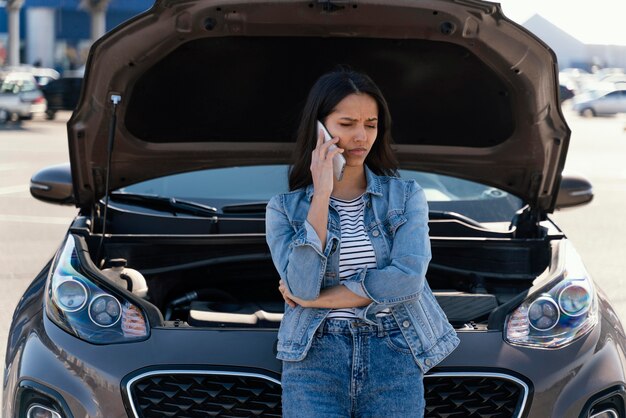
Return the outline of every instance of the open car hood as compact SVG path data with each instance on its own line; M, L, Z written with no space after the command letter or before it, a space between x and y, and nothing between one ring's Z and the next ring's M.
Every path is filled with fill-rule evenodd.
M318 76L341 63L369 74L387 97L394 122L392 131L401 168L436 172L477 181L514 193L538 211L553 211L570 134L559 104L556 56L543 42L504 16L498 4L474 0L264 1L160 0L150 9L109 32L91 47L80 101L68 124L70 158L77 206L88 207L105 195L109 136L114 132L109 190L152 178L201 168L289 162L299 116L308 91ZM111 94L119 94L122 100L114 108ZM112 133L114 113L117 122Z

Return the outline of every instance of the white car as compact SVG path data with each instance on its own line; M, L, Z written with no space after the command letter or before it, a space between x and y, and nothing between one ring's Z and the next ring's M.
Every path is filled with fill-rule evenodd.
M38 87L36 80L32 74L28 72L9 72L0 75L0 124L9 120L16 120L31 119L36 116L44 116L47 108L47 103L42 91Z
M611 91L593 91L576 96L573 100L573 110L583 116L614 115L618 113L626 113L626 90L615 90Z
M6 72L12 72L29 73L33 75L35 79L38 86L42 87L48 84L49 82L60 78L61 74L53 68L41 67L25 64L21 64L16 66L6 66L2 68Z

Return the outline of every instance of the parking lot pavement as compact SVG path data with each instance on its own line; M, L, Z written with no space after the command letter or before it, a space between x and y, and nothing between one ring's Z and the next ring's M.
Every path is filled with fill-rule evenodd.
M29 192L29 182L33 173L45 166L68 161L68 154L65 123L70 116L70 112L61 112L55 121L33 120L18 125L12 124L0 126L0 356L4 360L7 337L13 311L20 297L30 282L52 256L62 239L71 219L77 211L74 207L65 207L47 204L33 199Z

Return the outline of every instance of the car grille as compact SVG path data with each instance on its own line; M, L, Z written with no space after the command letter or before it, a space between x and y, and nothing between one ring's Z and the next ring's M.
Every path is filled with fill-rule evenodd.
M240 374L210 374L202 373L151 374L141 378L131 384L130 393L135 410L136 416L148 418L159 417L194 418L199 417L281 417L281 390L279 382L256 375Z
M129 393L135 416L144 418L161 417L191 418L212 416L219 417L280 417L282 413L281 408L281 390L279 381L259 375L230 372L165 372L161 371L139 376L129 382ZM435 373L427 376L424 382L426 403L425 418L472 418L476 417L509 418L520 416L524 407L528 390L525 384L517 379L499 374Z
M495 374L482 375L446 374L427 375L424 382L426 403L425 417L430 418L440 417L453 418L510 418L520 416L525 403L527 392L526 386L519 380Z

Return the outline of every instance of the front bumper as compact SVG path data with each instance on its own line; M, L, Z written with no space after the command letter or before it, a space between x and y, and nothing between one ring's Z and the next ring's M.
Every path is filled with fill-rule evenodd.
M68 334L53 324L41 310L26 326L30 328L5 373L3 418L18 416L17 405L19 388L33 382L42 386L65 411L65 417L136 417L127 392L133 381L150 375L188 373L257 376L269 387L280 380L281 362L275 359L275 331L253 330L214 330L184 327L178 328L152 328L150 339L140 342L100 346L87 343ZM480 376L514 382L524 392L523 411L516 416L533 417L587 417L590 401L610 390L616 391L625 385L623 339L609 323L603 320L590 334L568 346L557 350L540 350L517 347L504 343L500 332L458 331L461 346L426 376L426 387L436 378Z

